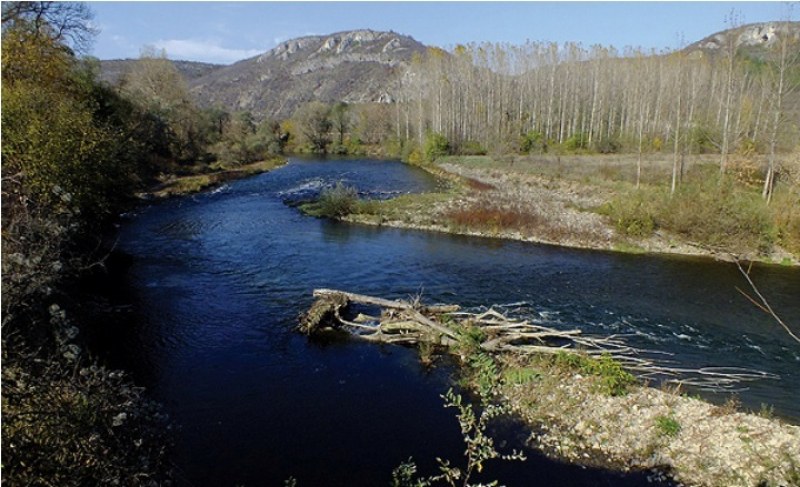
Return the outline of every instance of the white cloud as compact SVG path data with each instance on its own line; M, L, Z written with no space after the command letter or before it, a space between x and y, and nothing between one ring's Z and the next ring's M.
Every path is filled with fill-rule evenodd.
M234 49L223 47L217 41L201 40L177 39L170 39L168 40L158 40L153 44L156 48L165 50L169 58L175 60L185 60L227 64L261 54L264 50L254 49Z

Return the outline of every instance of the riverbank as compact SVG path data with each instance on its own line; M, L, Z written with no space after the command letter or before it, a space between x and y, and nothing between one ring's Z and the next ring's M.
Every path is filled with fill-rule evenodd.
M213 188L229 181L240 179L261 173L270 171L286 164L288 160L282 157L276 157L262 161L230 168L222 168L215 172L203 172L198 174L180 175L172 174L162 175L157 183L144 192L137 194L139 199L162 199L196 193Z
M764 245L731 235L720 241L713 235L708 237L709 242L699 242L691 239L691 234L681 234L653 225L638 232L638 222L631 223L618 217L616 209L625 198L634 198L631 183L625 181L624 173L636 165L626 158L599 156L577 156L572 159L565 157L537 160L513 158L498 160L486 157L450 157L421 167L449 183L449 189L434 193L402 196L392 200L363 204L341 219L358 223L434 231L456 234L508 239L577 248L639 253L672 254L707 257L727 261L737 259L784 265L800 265L800 258L777 244ZM653 187L649 197L637 193L635 197L656 198ZM701 169L707 161L698 160L694 166Z

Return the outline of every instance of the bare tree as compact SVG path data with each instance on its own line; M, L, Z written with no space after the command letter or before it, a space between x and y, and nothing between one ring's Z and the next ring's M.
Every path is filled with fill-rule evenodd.
M86 4L77 2L54 2L44 1L40 2L15 1L2 3L2 27L4 32L11 28L25 28L36 34L50 38L54 41L68 46L75 52L84 53L90 50L94 37L99 31L92 23L93 13Z
M730 150L731 128L730 129L733 106L733 99L736 80L735 76L736 66L736 57L738 45L738 41L735 31L741 23L735 10L732 10L726 20L729 31L726 36L724 48L725 59L726 81L724 87L724 100L722 104L722 110L723 114L722 123L722 137L720 151L720 172L724 174L728 162L728 158Z
M790 66L796 65L800 55L798 51L797 40L792 37L790 29L791 8L789 8L786 19L778 33L779 39L777 59L773 61L775 66L773 70L769 71L767 83L772 92L772 99L771 106L772 118L769 133L769 145L768 166L762 193L763 198L769 203L772 197L774 184L777 146L782 127L784 127L786 114L785 105L786 97L797 89L798 85L797 78L792 82L787 75Z

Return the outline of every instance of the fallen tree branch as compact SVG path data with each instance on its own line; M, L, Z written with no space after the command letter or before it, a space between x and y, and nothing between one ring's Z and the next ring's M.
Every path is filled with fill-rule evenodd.
M778 379L776 375L750 369L726 367L705 367L698 369L675 367L654 361L652 354L672 355L661 351L640 349L628 345L620 335L588 336L579 329L557 329L510 317L492 308L474 313L461 310L459 306L447 305L425 306L418 301L391 300L330 289L316 289L313 294L316 299L308 311L301 316L299 328L303 333L310 335L326 330L341 329L360 339L376 343L418 345L423 343L450 348L451 353L461 354L463 349L472 346L485 353L526 355L541 354L551 355L571 351L579 351L589 356L608 355L623 367L643 378L659 378L667 382L696 386L707 390L728 391L743 382L761 379ZM352 320L343 316L350 304L379 307L379 313L357 314Z

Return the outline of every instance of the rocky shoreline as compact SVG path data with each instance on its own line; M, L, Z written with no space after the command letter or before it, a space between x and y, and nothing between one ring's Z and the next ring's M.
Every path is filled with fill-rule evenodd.
M775 419L737 411L734 406L717 406L678 393L644 386L633 387L626 395L610 396L592 392L592 378L577 373L567 376L557 371L545 375L541 382L523 385L506 385L501 389L502 398L534 430L528 442L549 456L573 463L614 468L621 471L652 470L657 478L668 477L684 485L716 487L792 486L800 483L800 427L783 423Z

